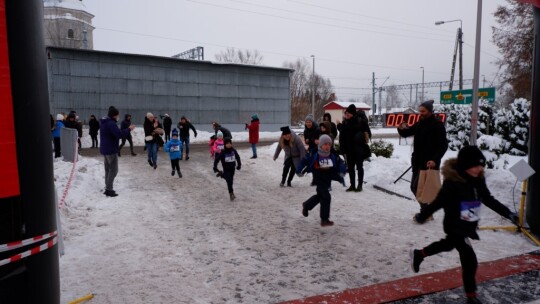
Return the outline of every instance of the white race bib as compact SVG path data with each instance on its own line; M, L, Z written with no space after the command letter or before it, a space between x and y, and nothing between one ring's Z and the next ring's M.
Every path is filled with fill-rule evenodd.
M466 202L461 202L461 214L460 218L465 221L472 222L476 222L480 220L481 201L464 201Z
M171 145L170 147L170 151L172 152L176 152L180 151L180 149L179 145Z
M321 158L323 159L319 159L319 167L322 168L332 168L334 164L331 158Z
M225 158L225 162L234 162L236 161L235 156L234 154L227 154L226 156L225 154L224 160Z

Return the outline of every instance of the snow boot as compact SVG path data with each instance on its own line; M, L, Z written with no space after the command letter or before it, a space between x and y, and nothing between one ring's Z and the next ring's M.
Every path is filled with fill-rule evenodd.
M231 201L235 200L236 197L235 196L233 192L231 192L230 195L230 199Z
M334 224L334 222L327 219L328 220L321 220L321 226L324 227L333 226Z
M181 178L182 178L182 174L180 170L176 171L178 172L178 177Z
M113 190L105 190L104 194L108 197L115 197L119 195Z
M411 249L409 253L410 257L410 262L412 270L416 273L418 273L420 264L422 263L424 258L422 253L420 250L412 249Z
M172 170L171 172L171 176L174 176L175 174L175 170Z

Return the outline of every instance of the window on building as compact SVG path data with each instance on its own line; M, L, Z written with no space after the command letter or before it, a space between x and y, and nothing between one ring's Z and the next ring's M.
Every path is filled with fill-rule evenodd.
M72 29L68 29L68 39L73 39L74 37L74 31Z

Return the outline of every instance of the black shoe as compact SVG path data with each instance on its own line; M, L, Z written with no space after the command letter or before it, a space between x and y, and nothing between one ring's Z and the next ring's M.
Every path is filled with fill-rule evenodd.
M235 197L234 193L231 192L230 195L230 199L231 201L235 200L236 197Z
M288 182L287 185L287 187L292 187L291 182Z
M104 194L108 197L115 197L119 195L113 190L105 190Z
M175 170L172 170L171 172L171 176L174 176L175 174Z
M359 185L355 190L355 192L362 192L362 190L363 190L361 185Z
M307 210L303 204L302 205L302 214L304 217L308 217L309 213L308 208Z
M412 249L411 249L409 253L410 257L410 261L412 270L416 273L420 272L419 271L419 267L423 260L424 259L420 250Z
M131 156L136 156L137 154L133 152L131 152Z
M151 161L153 160L148 160L149 165L152 167L154 166L153 162Z
M281 186L279 187L285 187L285 183L283 182L282 181L279 185Z
M322 220L321 222L321 226L323 227L332 226L334 225L334 222L329 220Z
M222 177L223 176L223 172L222 171L218 171L216 174L216 177Z
M154 163L153 166L154 170L157 169L157 163Z
M256 159L257 158L256 154L255 156L253 156L249 159Z
M310 186L316 186L316 184L312 181L310 184Z
M178 177L181 178L183 177L181 172L180 171L179 169L178 172Z
M355 192L356 190L356 189L352 184L350 187L346 189L346 192Z
M187 154L185 158L186 161L189 160L189 156Z

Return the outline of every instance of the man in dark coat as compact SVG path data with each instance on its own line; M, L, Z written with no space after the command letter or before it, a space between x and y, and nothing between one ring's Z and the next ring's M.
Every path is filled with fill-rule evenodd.
M215 134L213 134L217 136L218 131L221 131L223 135L223 139L224 138L228 137L232 139L232 135L230 131L226 128L222 126L217 122L213 122L212 124L213 130L214 128Z
M67 118L64 123L66 129L67 128L68 128L76 130L78 135L78 148L81 149L82 147L81 143L82 131L82 125L75 119L77 119L76 112L72 111L68 114Z
M362 192L364 175L363 162L366 157L369 150L368 142L371 132L367 120L358 115L357 110L354 104L352 104L345 110L344 119L340 126L339 145L340 152L346 157L349 177L350 181L350 186L346 191L351 192L353 191L358 192ZM358 174L358 186L356 186L355 175L355 166Z
M105 176L105 190L104 194L109 197L114 197L118 195L113 189L113 183L118 171L118 164L119 138L125 138L135 127L135 125L130 125L128 129L120 130L117 125L117 123L119 112L114 106L111 106L108 111L108 115L102 118L100 126L100 139L101 143L100 148L100 153L104 156Z
M185 146L185 156L186 154L185 160L189 160L190 144L190 129L193 131L195 139L197 136L197 132L195 128L188 119L184 116L182 116L178 124L177 123L177 127L180 131L179 132L180 141L182 142L182 146Z
M400 125L397 130L400 136L405 137L414 136L413 152L411 158L412 176L410 188L413 194L416 195L418 185L419 171L422 170L432 169L439 170L441 164L441 160L447 150L448 146L445 127L443 123L433 115L433 99L423 103L419 106L420 120L409 128L405 122ZM420 204L420 208L425 208L424 204Z
M164 114L163 123L163 127L165 134L165 140L166 142L170 140L170 136L172 125L172 120L169 115L170 114Z

